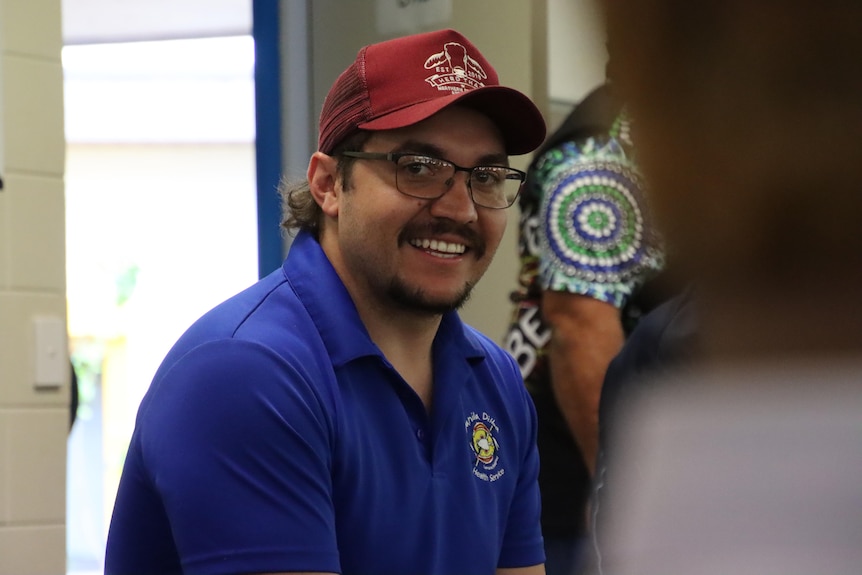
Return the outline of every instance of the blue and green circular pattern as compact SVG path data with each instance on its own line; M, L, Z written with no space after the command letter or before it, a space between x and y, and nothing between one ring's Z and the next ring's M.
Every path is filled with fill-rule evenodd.
M575 170L563 170L555 175L557 180L548 183L545 190L551 190L544 199L543 211L546 219L546 247L555 267L560 268L567 276L598 283L626 282L640 275L644 267L652 265L651 257L644 252L650 249L644 237L644 215L641 209L642 197L642 183L635 169L623 162L583 158Z

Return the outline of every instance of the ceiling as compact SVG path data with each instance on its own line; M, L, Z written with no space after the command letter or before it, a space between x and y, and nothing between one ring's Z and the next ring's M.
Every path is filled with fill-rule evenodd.
M62 0L63 36L65 44L81 44L222 36L250 35L252 27L252 0Z

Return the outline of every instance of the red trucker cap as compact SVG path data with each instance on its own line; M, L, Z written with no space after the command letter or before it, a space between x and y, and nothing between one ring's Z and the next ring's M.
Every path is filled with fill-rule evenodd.
M543 142L546 132L545 122L539 110L527 96L517 90L500 85L496 71L473 44L457 31L448 29L402 37L363 47L352 64L338 77L325 99L319 122L319 150L330 154L338 143L358 129L377 131L400 128L415 124L456 103L474 108L489 116L501 130L508 155L516 155L530 153Z

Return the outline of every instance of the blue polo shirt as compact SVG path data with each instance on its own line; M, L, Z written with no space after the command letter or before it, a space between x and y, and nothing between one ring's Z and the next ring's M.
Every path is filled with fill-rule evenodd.
M366 574L492 574L497 567L519 567L543 563L535 413L514 360L490 340L462 323L455 312L444 315L433 349L435 386L431 414L368 336L349 295L315 239L300 232L283 267L206 314L185 333L166 357L140 407L111 522L106 559L107 575L186 573L217 574L280 571L313 571Z

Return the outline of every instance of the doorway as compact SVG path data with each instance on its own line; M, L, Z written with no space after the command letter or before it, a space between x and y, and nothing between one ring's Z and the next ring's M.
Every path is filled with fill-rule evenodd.
M67 514L68 572L78 575L101 573L110 514L137 407L162 357L185 328L206 310L257 280L257 217L254 136L254 44L250 35L219 38L66 46L63 53L67 136L66 205L67 287L70 351L79 381L79 407L68 445Z

